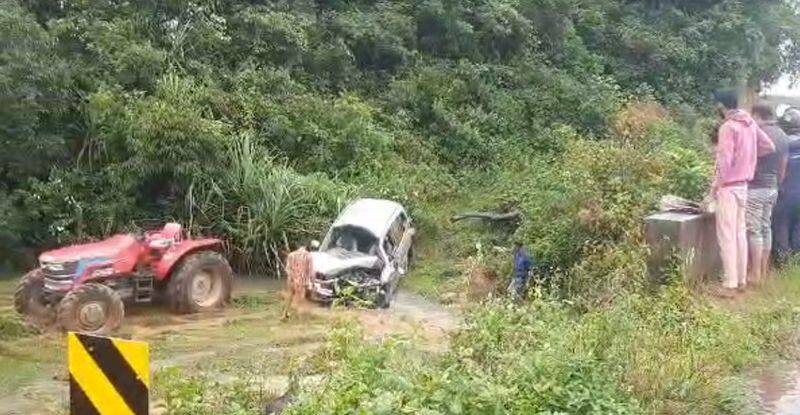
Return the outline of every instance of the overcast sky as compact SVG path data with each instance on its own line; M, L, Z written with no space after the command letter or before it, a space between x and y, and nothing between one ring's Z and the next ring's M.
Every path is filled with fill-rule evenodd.
M767 88L766 92L768 95L789 96L800 96L800 85L792 85L788 77L783 77L779 82L769 88Z

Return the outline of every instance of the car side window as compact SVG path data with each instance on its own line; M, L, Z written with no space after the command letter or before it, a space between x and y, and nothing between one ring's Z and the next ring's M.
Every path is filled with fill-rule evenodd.
M383 243L383 247L389 259L394 259L395 247L396 245L389 239L391 238L386 238Z
M402 238L403 234L405 230L405 215L401 213L395 220L390 227L387 239L391 241L393 248L397 246Z
M400 223L401 228L404 230L410 227L410 222L408 218L404 212L403 212L399 215L398 220Z

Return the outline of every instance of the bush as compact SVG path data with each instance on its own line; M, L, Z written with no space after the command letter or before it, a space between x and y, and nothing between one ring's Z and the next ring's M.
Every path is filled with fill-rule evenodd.
M558 150L553 153L530 152L528 143L514 143L498 155L498 167L476 176L471 186L488 190L469 202L476 211L520 211L523 216L514 238L528 243L545 277L560 284L564 294L595 303L603 303L643 285L646 251L643 245L642 218L654 211L661 196L671 193L690 198L701 198L710 177L712 157L701 137L690 130L676 125L665 109L651 103L632 103L614 117L614 128L604 140L582 136L573 129L561 127L549 131L549 148ZM509 245L507 236L505 242L497 241L500 245Z
M30 336L38 333L37 330L27 324L17 316L0 316L0 342L13 340L24 337Z
M416 352L407 344L392 341L378 345L363 343L359 333L351 328L340 328L334 335L329 347L323 356L328 363L330 375L319 390L302 393L300 403L290 407L289 414L328 414L349 412L378 413L482 413L491 412L514 413L545 413L549 411L563 412L628 413L635 407L631 400L614 396L611 387L595 378L597 372L587 364L576 362L547 366L534 364L538 355L529 344L525 349L501 356L492 353L493 363L481 359L482 345L489 343L499 346L492 334L487 332L485 337L468 339L475 343L468 346L456 342L451 352L431 362L429 358ZM500 330L498 323L505 323L487 315L487 319L475 322L484 330L489 329L485 324ZM513 374L507 365L515 357Z
M266 8L250 7L239 12L231 19L235 37L242 40L247 39L247 41L234 43L238 47L237 55L249 56L260 64L270 64L290 67L300 63L304 53L309 49L309 35L308 30L312 23L308 17L300 13L292 13L270 10Z
M257 133L257 143L288 159L303 173L323 172L333 177L349 178L363 171L371 171L386 154L392 142L392 136L382 129L373 119L375 110L370 104L353 95L334 99L327 99L312 95L301 95L285 100L263 104L256 108L255 121L259 126Z
M345 189L319 175L303 176L267 155L254 144L249 135L241 136L228 152L229 169L216 177L196 182L190 190L187 200L193 227L225 237L228 242L229 255L239 270L246 271L273 270L276 276L281 274L280 264L284 253L295 248L289 241L300 241L316 236L319 229L334 217L345 200Z
M257 414L262 412L266 402L273 398L260 389L256 381L251 379L239 379L224 383L212 379L212 375L196 374L188 374L178 368L169 368L158 371L153 382L157 387L157 391L163 398L163 407L167 414L172 415L236 415Z
M779 344L779 337L761 333L765 325L784 335L800 320L800 315L787 304L772 304L755 316L746 317L704 304L678 282L651 295L632 294L587 313L578 313L568 302L538 299L523 307L496 300L469 311L464 328L456 332L446 353L435 356L415 350L412 343L390 340L379 344L367 343L353 326L336 328L326 349L316 357L327 374L322 386L303 391L300 401L289 409L291 414L376 413L586 413L609 414L680 413L737 413L753 405L752 395L739 395L738 407L731 407L731 389L736 382L720 382L758 360L760 355Z

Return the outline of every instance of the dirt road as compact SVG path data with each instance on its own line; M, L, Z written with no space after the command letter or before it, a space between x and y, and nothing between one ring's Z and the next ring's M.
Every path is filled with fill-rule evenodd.
M796 363L777 364L762 370L756 378L759 395L761 399L761 409L764 414L777 415L793 415L800 414L800 364Z
M271 375L264 380L277 390L283 387L290 363L310 354L322 346L332 325L341 320L357 321L364 329L365 335L377 338L388 336L407 336L432 349L439 349L446 344L446 333L456 327L458 319L454 312L415 294L401 291L389 310L333 310L312 305L305 314L296 316L286 322L279 321L281 302L279 281L259 279L240 281L235 292L233 306L219 312L201 315L175 316L162 309L146 308L128 310L121 336L149 342L151 347L152 368L155 372L170 367L178 367L192 372L215 373L221 378L235 377L244 372L252 373L254 369ZM68 404L68 389L66 379L64 339L60 332L32 336L0 337L0 415L56 414L64 412ZM0 318L11 314L10 297L14 282L0 281ZM155 384L156 400L160 392Z

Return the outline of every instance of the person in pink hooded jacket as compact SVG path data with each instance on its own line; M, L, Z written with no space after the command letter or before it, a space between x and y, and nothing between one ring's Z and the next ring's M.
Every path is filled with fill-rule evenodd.
M773 142L746 111L738 109L738 99L734 92L717 93L717 100L725 107L724 116L725 120L719 129L716 156L716 173L710 195L716 199L716 221L717 235L724 271L723 290L730 292L737 289L742 290L747 284L748 249L746 231L746 213L748 184L754 177L758 157L776 151Z

